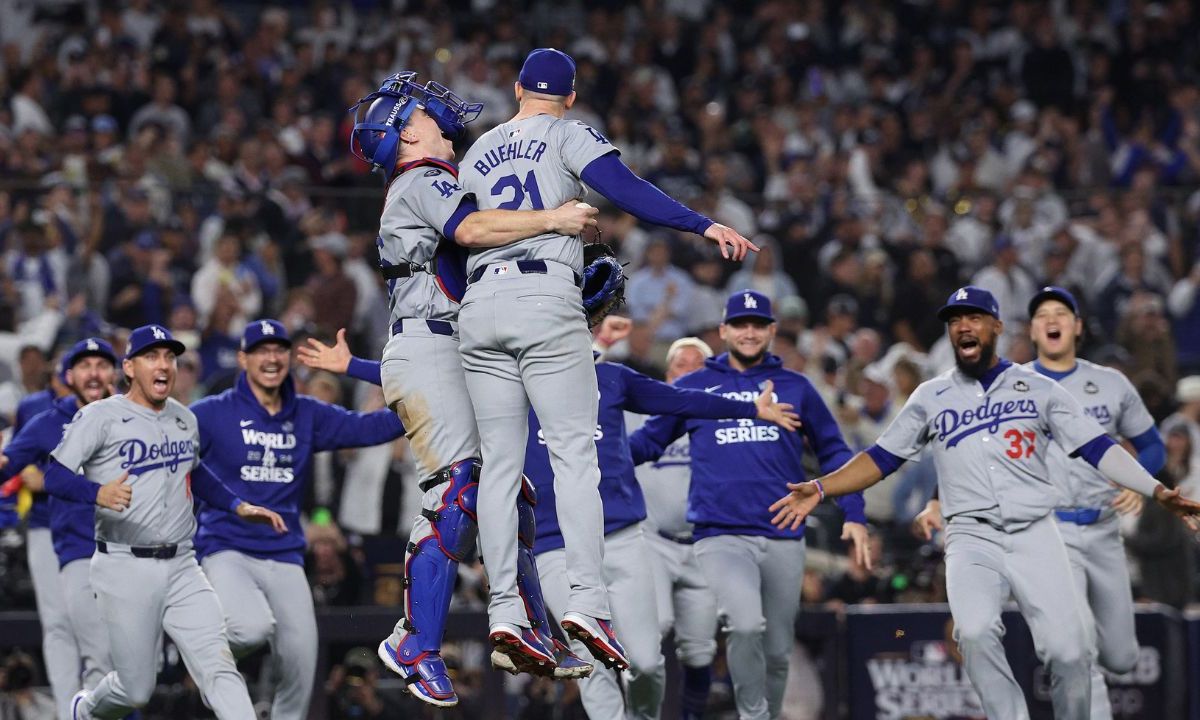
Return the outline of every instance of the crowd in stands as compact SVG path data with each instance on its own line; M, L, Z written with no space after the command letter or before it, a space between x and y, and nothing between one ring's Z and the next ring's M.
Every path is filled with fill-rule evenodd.
M348 328L356 352L376 359L386 338L388 303L373 249L383 183L347 152L351 105L397 69L411 68L486 106L472 137L515 111L511 88L522 56L534 46L557 46L576 57L578 101L570 113L606 134L630 166L676 198L753 239L763 250L740 266L727 264L693 237L643 226L612 208L602 208L601 228L628 264L632 334L613 357L659 377L668 343L693 333L713 343L725 294L750 287L772 297L781 319L775 353L814 380L854 449L870 445L918 383L954 362L934 312L954 288L973 282L996 294L1007 326L1000 352L1017 363L1031 360L1025 302L1044 284L1066 285L1083 302L1085 357L1123 369L1163 425L1169 456L1163 479L1200 494L1200 72L1200 13L1189 0L855 0L851 1L567 0L510 3L497 0L313 0L307 4L178 0L0 0L0 418L8 424L21 397L46 386L58 351L88 333L109 336L120 353L125 328L160 322L188 345L174 395L184 403L228 387L236 374L237 339L246 320L270 315L283 321L299 342ZM393 564L418 496L402 440L396 446L319 456L312 477L309 572L318 604L395 603L399 580ZM836 533L818 518L813 531L832 552L811 562L807 599L840 603L944 599L938 549L913 538L907 528L937 479L919 462L868 493L868 514L879 529L879 568L873 574L841 557ZM1196 599L1194 547L1178 524L1147 509L1128 534L1139 595L1181 606ZM379 390L295 367L298 390L359 409L380 407ZM17 569L4 565L0 596L16 605L30 597ZM462 606L482 606L481 570L463 572Z

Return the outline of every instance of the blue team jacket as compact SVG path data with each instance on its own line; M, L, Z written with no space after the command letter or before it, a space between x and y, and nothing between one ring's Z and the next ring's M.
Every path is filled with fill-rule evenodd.
M802 432L792 433L762 421L686 419L667 415L653 418L629 438L635 464L658 458L667 446L685 433L690 433L692 479L689 490L687 519L695 525L695 538L727 534L799 539L805 530L784 531L772 526L769 505L787 493L786 483L805 481L802 459L805 441L815 454L823 473L833 472L852 457L831 414L809 380L801 374L784 368L779 357L770 354L759 364L741 373L730 366L727 353L707 360L704 368L677 379L676 385L743 400L752 400L760 391L761 384L770 379L780 401L792 404L802 420ZM861 493L836 498L848 521L865 523L864 502Z
M50 388L27 395L19 402L15 415L12 435L13 439L18 435L24 426L36 416L53 407L56 397ZM27 520L29 528L42 528L49 527L50 521L49 498L46 493L36 493L33 497L33 502L28 512ZM15 474L25 467L11 467L7 468Z
M215 396L202 399L190 406L199 421L200 453L205 465L240 499L278 511L288 526L288 533L278 534L268 525L246 523L224 508L211 507L200 500L199 524L194 543L198 559L223 550L234 550L259 558L302 564L305 542L299 517L312 454L341 448L371 446L394 440L405 432L396 414L387 409L371 413L357 413L296 393L292 378L285 379L282 411L271 416L254 396L243 372L233 388Z
M68 395L53 401L50 407L29 420L15 436L3 452L9 459L8 469L17 472L32 463L44 472L50 460L50 455L62 439L66 427L80 408L75 395ZM91 557L95 549L94 536L95 505L74 502L40 493L36 497L45 498L42 503L52 535L53 546L61 567L75 560ZM31 513L30 526L34 526Z
M606 535L646 519L644 496L635 476L629 441L624 422L624 410L645 414L677 414L715 418L753 418L757 413L752 396L748 402L683 389L654 380L620 364L603 362L596 365L600 398L595 438L601 475L599 490L602 499ZM524 471L537 490L535 554L565 547L557 516L553 484L554 477L538 419L531 410Z

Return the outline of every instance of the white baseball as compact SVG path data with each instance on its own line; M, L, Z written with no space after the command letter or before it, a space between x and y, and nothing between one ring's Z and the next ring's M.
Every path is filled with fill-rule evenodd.
M587 209L592 207L591 205L585 202L579 202L574 206L577 208L583 209Z

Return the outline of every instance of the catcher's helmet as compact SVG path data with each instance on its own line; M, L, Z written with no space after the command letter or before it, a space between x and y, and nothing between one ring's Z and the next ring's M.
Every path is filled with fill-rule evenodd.
M359 100L349 111L354 114L355 122L350 139L350 149L354 156L389 175L394 167L399 149L400 133L416 109L420 108L434 120L444 135L453 138L461 135L466 125L478 116L483 106L478 103L468 103L441 84L431 81L423 86L416 84L416 71L402 71L387 78L378 90Z

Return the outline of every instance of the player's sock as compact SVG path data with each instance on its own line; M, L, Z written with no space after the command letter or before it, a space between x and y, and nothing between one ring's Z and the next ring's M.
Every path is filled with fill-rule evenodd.
M712 681L711 664L700 667L691 667L684 665L683 670L682 697L681 702L681 719L686 720L697 720L703 716L707 703Z

